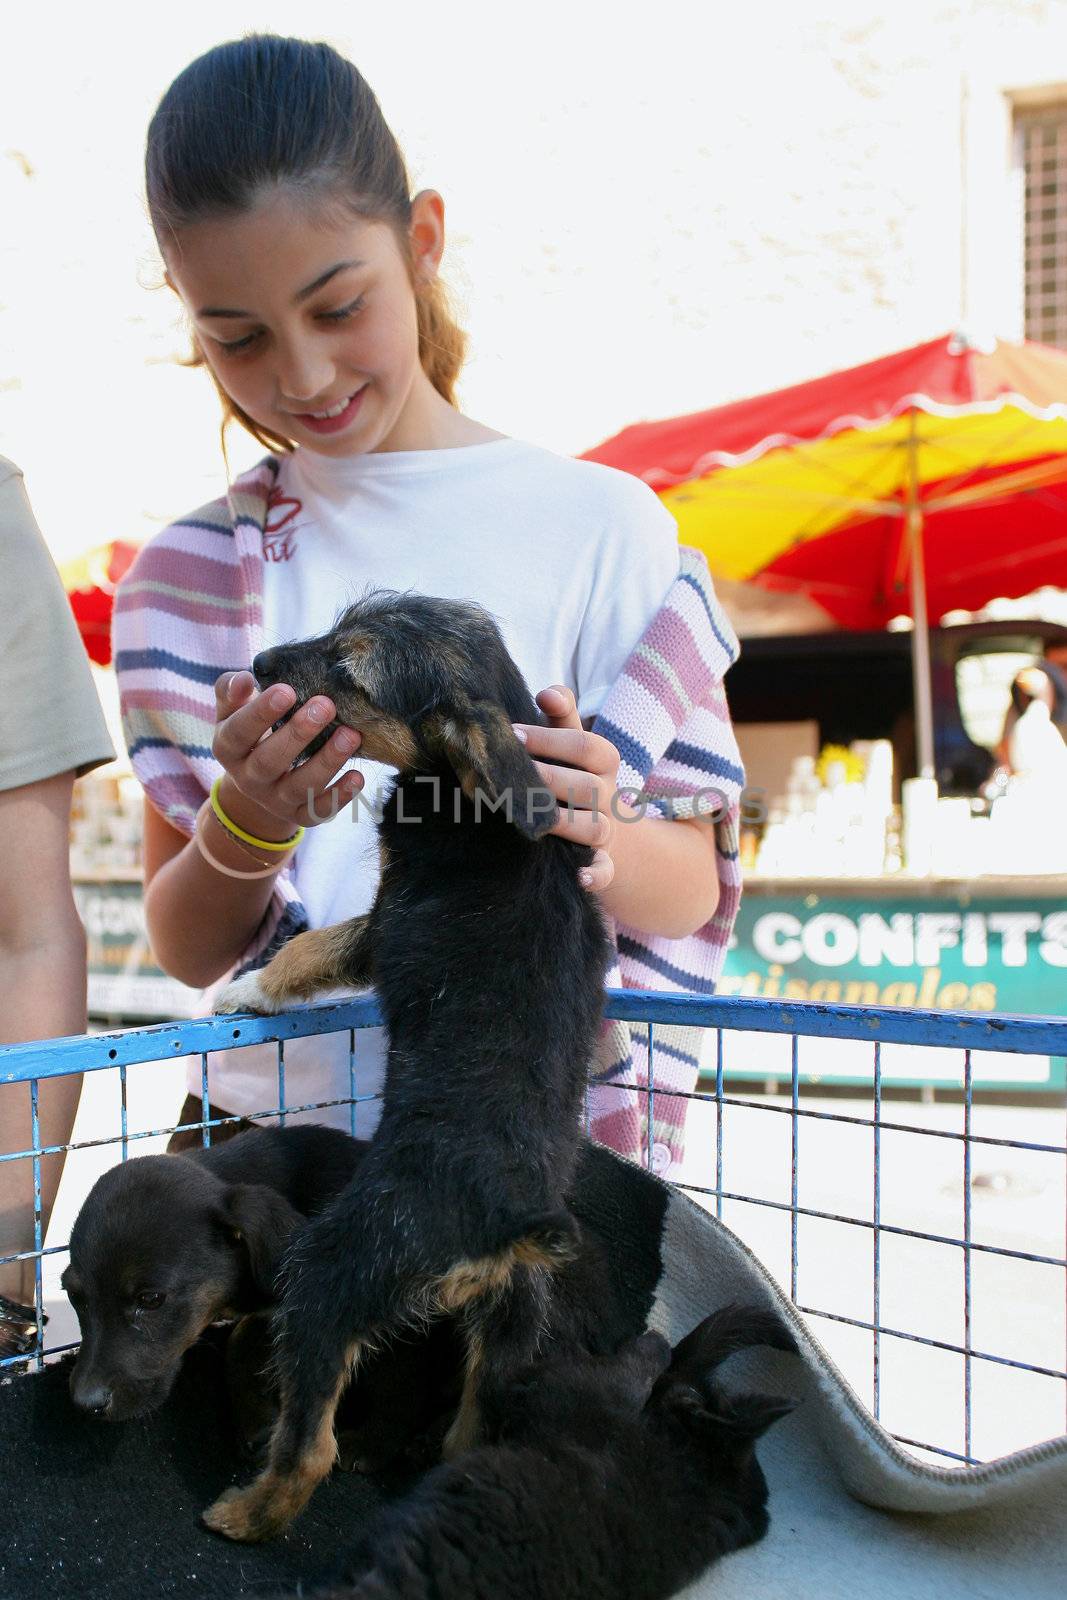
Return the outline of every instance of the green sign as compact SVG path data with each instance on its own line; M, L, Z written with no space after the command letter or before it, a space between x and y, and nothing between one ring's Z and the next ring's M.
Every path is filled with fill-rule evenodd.
M1054 901L973 900L963 907L956 901L888 899L875 902L823 897L814 892L793 898L751 895L743 899L718 993L821 1002L960 1011L1067 1015L1067 912Z
M821 895L814 891L790 897L750 894L743 899L718 993L792 1001L953 1011L1067 1015L1067 912L1057 900L901 898L866 900ZM1064 1081L1063 1062L1045 1057L974 1052L975 1082L985 1087L1050 1088ZM885 1045L882 1059L884 1076L898 1083L960 1085L962 1051ZM804 1081L870 1081L870 1047L845 1041L801 1040L801 1075ZM780 1041L748 1035L743 1049L731 1053L741 1076L779 1079L791 1070Z

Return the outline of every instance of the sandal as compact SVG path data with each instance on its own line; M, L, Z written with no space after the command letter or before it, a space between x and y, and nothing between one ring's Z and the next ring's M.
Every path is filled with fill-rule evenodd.
M35 1351L37 1343L37 1323L35 1309L31 1306L24 1306L0 1294L0 1359L29 1354ZM47 1322L47 1315L43 1315L43 1321Z

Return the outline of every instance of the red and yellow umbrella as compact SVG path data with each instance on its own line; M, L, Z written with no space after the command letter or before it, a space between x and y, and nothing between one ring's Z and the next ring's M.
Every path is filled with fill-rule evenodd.
M97 547L61 565L59 570L86 649L92 661L106 667L111 661L110 629L115 588L138 554L138 546L127 542L116 540Z
M914 618L918 733L921 765L932 768L926 617L960 607L975 610L997 595L1021 596L1044 584L1067 587L1067 352L1030 344L976 344L958 333L814 381L677 419L628 427L586 456L637 474L657 490L678 521L681 539L704 550L715 575L812 597L845 628L875 629L902 612Z

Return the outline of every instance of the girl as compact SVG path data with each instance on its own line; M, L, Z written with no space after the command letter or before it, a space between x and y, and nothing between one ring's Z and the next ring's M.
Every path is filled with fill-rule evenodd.
M437 275L445 241L444 202L433 190L411 196L403 160L371 91L353 66L325 45L262 35L219 47L193 62L168 89L148 130L146 173L148 204L170 286L180 297L224 408L274 453L215 504L173 525L149 544L119 590L114 651L131 760L145 787L146 914L153 946L164 969L192 985L211 986L239 965L257 964L301 927L329 925L367 910L376 889L377 857L369 813L388 774L370 762L354 769L360 730L340 728L318 754L294 771L293 760L334 713L329 700L315 698L274 729L296 699L283 685L259 695L245 666L262 647L327 629L340 605L369 585L478 600L498 619L511 653L538 695L548 726L517 729L557 798L572 802L555 831L599 850L586 883L617 927L622 980L638 986L712 989L737 905L736 814L742 776L720 681L737 648L700 558L679 554L674 522L653 493L635 478L510 439L459 411L453 393L465 347ZM632 1155L642 1152L643 1059L620 1024L608 1030L590 1111L594 1134ZM287 1103L338 1102L349 1096L349 1043L346 1035L293 1041L286 1051ZM210 1067L211 1103L243 1116L272 1105L274 1050L227 1052ZM651 1159L663 1170L681 1153L685 1098L658 1096ZM693 1039L680 1034L656 1056L656 1084L691 1090L697 1068ZM382 1040L359 1034L359 1092L372 1093L382 1077ZM714 787L713 822L686 798ZM616 791L621 776L648 798L630 806ZM348 1126L346 1107L317 1113ZM199 1073L186 1118L199 1116Z

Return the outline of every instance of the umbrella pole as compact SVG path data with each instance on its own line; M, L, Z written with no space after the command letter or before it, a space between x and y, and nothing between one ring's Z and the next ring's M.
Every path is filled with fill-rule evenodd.
M935 777L929 625L928 621L923 540L924 523L918 466L918 437L916 412L909 412L905 511L909 558L910 601L913 625L911 637L916 744L919 775L925 778Z

